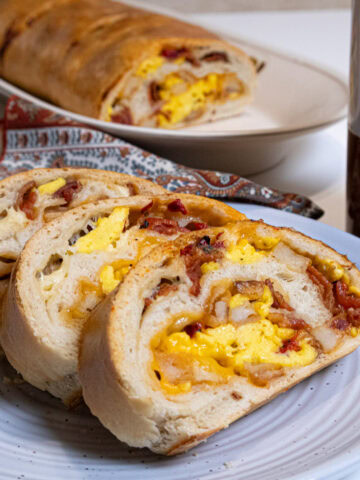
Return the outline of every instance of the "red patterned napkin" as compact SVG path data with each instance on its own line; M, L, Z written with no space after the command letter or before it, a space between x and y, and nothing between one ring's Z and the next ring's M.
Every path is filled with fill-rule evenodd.
M4 137L3 152L0 163L0 178L28 169L44 167L60 167L64 166L77 167L98 168L130 174L149 179L173 192L198 194L215 198L237 200L271 207L317 219L323 214L322 210L306 197L292 193L285 193L260 185L234 174L214 171L192 169L159 157L112 136L76 123L49 110L41 109L26 101L14 96L10 98L7 104L4 121Z

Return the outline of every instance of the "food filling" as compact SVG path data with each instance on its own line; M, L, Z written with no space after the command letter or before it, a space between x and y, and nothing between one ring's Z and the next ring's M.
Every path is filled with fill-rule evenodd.
M243 93L243 87L241 83L237 78L235 74L218 74L212 73L200 79L183 79L177 74L171 74L164 78L164 82L160 83L157 91L159 98L163 103L156 116L158 125L165 128L173 124L181 123L192 116L202 113L206 105L209 103L223 102L229 99L235 99Z
M339 346L344 335L355 336L359 334L360 320L360 289L351 285L346 269L336 262L327 258L305 256L304 272L315 285L325 306L329 309L332 315L327 323L313 328L294 310L290 297L270 278L259 280L239 280L225 279L215 282L201 312L182 312L169 319L167 328L152 339L151 344L153 359L151 366L155 379L166 394L181 394L208 384L222 384L237 376L244 377L256 386L265 387L273 380L283 375L287 369L304 367L313 363L319 355L330 352ZM217 238L204 237L181 250L187 274L193 284L189 291L191 295L198 296L201 290L202 278L219 270L224 262L250 265L275 252L275 247L283 245L278 238L254 236L250 239L242 238L237 242L229 245Z
M192 51L188 48L164 48L158 55L144 59L135 72L135 79L138 79L138 86L139 92L145 86L148 90L148 117L152 119L158 127L168 128L200 117L205 111L206 106L210 103L214 105L238 98L245 93L245 88L243 83L234 72L230 72L228 65L223 73L219 73L218 66L222 64L227 65L231 63L227 53L218 51L204 53L201 49ZM115 122L127 124L133 124L134 120L131 107L132 97L136 95L133 88L130 93L121 91L108 110L108 120ZM208 73L202 71L202 76L196 75L196 69L207 66ZM213 68L209 69L209 64L214 64ZM174 68L175 64L182 68Z
M80 182L75 180L66 180L59 176L58 178L44 184L37 186L35 181L31 181L26 184L19 190L15 204L15 210L23 212L29 220L35 220L37 217L41 206L51 206L55 207L68 206L72 202L75 195L83 188Z
M107 215L103 215L99 218L91 218L69 238L67 247L62 254L52 255L43 269L36 274L48 308L56 312L62 312L67 324L75 319L85 319L89 313L104 296L112 292L124 278L130 269L153 247L183 232L187 233L207 228L207 223L199 220L198 216L207 216L206 212L200 212L195 208L189 211L179 197L166 203L153 200L141 208L133 208L126 206L116 207ZM176 287L165 283L148 302L148 306L157 297ZM85 269L87 275L79 277L78 271ZM213 212L211 216L214 223L220 220ZM68 298L72 298L72 304L68 304ZM64 295L64 299L60 298L59 291ZM67 295L67 288L71 295Z

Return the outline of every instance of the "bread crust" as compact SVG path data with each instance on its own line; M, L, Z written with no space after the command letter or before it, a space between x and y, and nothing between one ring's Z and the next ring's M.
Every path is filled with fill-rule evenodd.
M1 45L1 32L8 32L8 43L3 47L2 74L5 79L36 95L44 98L66 109L88 116L105 119L109 99L122 89L128 80L128 74L134 71L143 59L156 55L164 47L179 44L183 47L207 46L233 53L243 64L249 75L248 88L252 91L256 74L252 63L243 51L224 42L217 36L202 28L169 17L108 0L50 0L39 2L30 1L29 10L23 7L29 3L22 0L8 1L0 5L0 47ZM252 97L248 94L247 101ZM12 33L15 28L16 35Z
M224 232L222 239L235 232L246 234L256 228L264 235L275 236L296 250L334 260L345 268L354 286L360 287L360 273L350 261L320 241L312 239L291 229L270 227L260 222L244 221L236 225L185 235L174 242L162 245L143 258L129 274L119 289L93 312L83 332L80 346L79 373L85 401L91 410L111 432L121 440L134 447L147 447L157 453L173 455L186 451L204 440L217 431L227 427L232 422L253 411L306 378L355 350L360 345L360 336L354 337L347 336L339 346L328 354L320 353L314 362L308 366L289 369L285 375L271 381L269 387L257 387L241 377L236 377L227 384L183 395L166 396L149 376L151 355L147 341L166 325L157 320L155 327L151 322L161 314L161 310L155 310L152 317L143 317L143 302L150 285L156 285L160 278L167 278L185 275L178 254L181 249L205 235L215 238L220 232ZM176 302L176 293L164 308Z
M4 303L3 318L0 334L1 343L8 359L15 369L20 372L27 381L39 388L47 391L60 398L67 404L74 401L81 394L77 376L77 339L80 333L80 321L72 320L71 324L64 324L59 313L56 319L50 316L45 304L43 293L37 283L37 272L42 270L52 255L67 251L69 238L76 232L84 227L91 218L108 215L117 207L126 206L132 211L138 211L152 203L165 207L179 198L189 212L214 225L223 225L230 221L237 221L246 217L223 203L194 195L169 195L160 196L137 196L121 199L108 199L85 205L71 210L47 224L34 235L27 243L19 258L11 278L10 287ZM72 340L65 344L60 343L61 333L69 330ZM91 259L87 255L85 269L90 267ZM121 249L117 254L117 258L121 258ZM81 277L87 274L81 270ZM96 270L104 263L100 263L96 268ZM76 298L75 290L72 295Z

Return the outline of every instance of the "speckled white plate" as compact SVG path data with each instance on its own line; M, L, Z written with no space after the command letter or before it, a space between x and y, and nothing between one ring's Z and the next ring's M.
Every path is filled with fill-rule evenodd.
M28 93L0 78L0 91L7 95L15 94L32 102L41 107L51 109L55 112L127 140L174 161L194 167L229 171L243 175L247 175L268 169L283 160L303 136L330 125L345 117L347 101L347 87L345 79L337 73L326 68L289 54L276 51L261 45L257 45L242 38L226 37L226 40L242 47L248 54L266 62L266 66L258 77L258 84L253 103L245 108L243 114L227 119L179 130L169 130L130 126L101 121L64 110ZM189 21L189 18L176 12L139 0L121 0L132 4Z
M69 412L58 401L26 384L8 384L8 378L14 378L14 373L5 361L0 364L0 385L0 479L57 480L78 480L82 479L103 480L187 480L191 479L228 480L338 480L353 472L360 464L360 350L310 378L247 417L239 420L189 453L169 458L157 456L145 450L132 449L119 442L90 415L85 407L77 411ZM260 207L233 204L253 218L262 218L272 224L292 226L339 249L360 265L360 240L324 224L286 213Z

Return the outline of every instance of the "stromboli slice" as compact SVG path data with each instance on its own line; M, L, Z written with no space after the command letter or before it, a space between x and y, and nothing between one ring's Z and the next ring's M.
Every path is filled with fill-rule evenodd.
M223 41L216 35L202 28L169 17L108 0L41 0L29 3L29 12L23 6L24 0L4 0L0 5L0 46L1 74L7 80L66 109L107 121L144 126L174 128L205 122L237 114L251 101L256 81L256 72L252 61L242 50Z
M80 331L90 312L105 296L113 290L135 263L155 245L177 237L181 233L204 228L208 225L223 225L230 221L241 220L245 216L222 203L194 195L166 195L162 196L136 196L124 199L104 200L76 208L47 224L28 241L16 266L5 302L1 332L1 341L8 360L23 376L28 382L59 397L68 404L76 401L81 394L77 376L77 353Z
M271 227L259 222L244 221L237 224L182 236L174 242L156 247L134 267L116 292L110 296L93 312L84 330L80 348L79 373L84 399L92 411L111 432L131 446L149 448L155 452L170 455L185 451L276 396L315 372L354 350L360 343L360 272L346 258L320 242L289 229ZM165 282L170 288L161 292Z
M10 273L14 263L27 240L48 221L70 209L83 204L100 199L124 197L140 194L162 194L166 192L163 188L151 182L125 174L100 170L69 168L56 168L52 169L35 169L23 172L6 178L0 182L0 278Z

